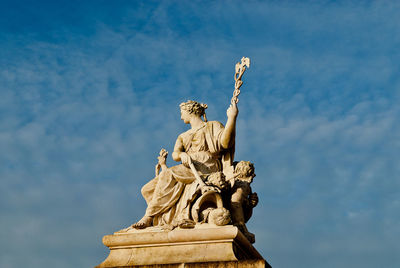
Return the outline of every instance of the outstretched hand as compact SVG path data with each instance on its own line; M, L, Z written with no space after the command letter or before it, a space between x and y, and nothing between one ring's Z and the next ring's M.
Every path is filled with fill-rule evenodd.
M251 193L249 197L249 202L252 207L254 207L258 204L259 200L257 193L253 192L255 193Z
M180 153L180 155L181 161L184 166L189 167L192 162L190 157L187 153L184 152Z

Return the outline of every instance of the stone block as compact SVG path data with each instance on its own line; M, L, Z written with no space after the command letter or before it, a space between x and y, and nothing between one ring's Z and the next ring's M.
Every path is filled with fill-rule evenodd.
M203 224L193 229L182 229L178 228L171 231L161 229L160 227L153 227L126 233L116 233L113 235L107 235L103 237L103 243L110 249L110 253L106 260L97 267L190 267L270 267L269 265L236 226L219 226Z

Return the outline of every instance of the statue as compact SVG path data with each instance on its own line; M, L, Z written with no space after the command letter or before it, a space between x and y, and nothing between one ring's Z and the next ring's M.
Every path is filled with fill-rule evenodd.
M250 64L250 60L244 57L235 67L235 88L227 113L227 120L225 126L221 122L207 120L206 113L207 105L191 100L180 104L181 119L191 128L178 136L171 157L179 164L168 167L166 163L168 152L161 148L155 168L155 177L144 185L141 192L147 204L147 208L142 218L132 225L113 234L104 236L102 240L104 245L110 249L109 255L98 267L110 268L143 266L150 267L184 267L188 266L192 267L244 267L271 268L269 264L254 247L255 237L245 226L252 215L253 209L258 203L258 194L252 191L251 184L255 176L254 165L248 161L234 161L236 122L238 114L238 103L243 74Z
M249 242L254 243L254 235L248 231L245 224L251 216L253 207L257 206L258 200L257 194L252 192L250 185L254 177L254 165L247 161L234 162L235 137L236 121L238 113L237 105L241 87L243 83L241 79L244 72L251 62L248 58L242 58L242 61L235 66L235 90L229 107L227 111L227 120L225 126L221 123L216 121L207 121L206 113L207 105L191 100L180 104L181 119L191 126L189 130L179 135L175 144L172 159L181 163L171 167L166 166L167 151L162 149L158 157L158 162L155 168L155 177L142 187L141 192L147 203L147 208L143 217L137 222L118 232L130 232L136 229L143 229L153 226L160 226L167 229L182 228L195 228L196 224L208 223L221 226L231 223L239 228Z
M231 196L230 209L232 216L232 221L242 232L251 243L255 243L255 236L247 230L245 223L249 220L252 214L253 209L258 203L258 197L257 193L253 193L250 186L255 176L254 170L254 166L251 162L247 161L241 161L235 165L235 176L231 186Z

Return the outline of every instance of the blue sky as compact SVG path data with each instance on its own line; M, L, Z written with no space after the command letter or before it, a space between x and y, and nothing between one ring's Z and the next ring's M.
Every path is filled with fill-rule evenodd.
M398 267L400 247L400 106L400 51L400 4L392 1L162 1L0 1L0 221L0 267L20 267L28 263L33 267L91 267L101 262L109 252L101 242L102 237L130 224L142 216L146 204L138 191L152 177L157 154L162 146L171 152L177 135L188 128L180 119L178 105L189 98L208 103L207 118L225 122L226 112L233 89L234 64L243 56L251 57L252 65L245 75L239 106L236 159L254 161L257 175L252 186L261 199L248 226L256 235L256 247L273 267Z

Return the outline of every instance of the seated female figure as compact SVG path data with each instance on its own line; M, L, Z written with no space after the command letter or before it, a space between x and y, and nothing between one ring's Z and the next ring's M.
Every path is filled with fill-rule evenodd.
M135 228L140 229L151 226L162 225L168 225L177 226L181 222L189 219L189 207L199 186L192 171L189 166L191 162L203 180L213 172L222 171L221 155L234 144L234 138L236 119L238 112L236 104L231 104L227 111L228 120L225 127L219 122L215 121L207 122L205 115L205 110L208 106L194 101L188 101L180 104L181 114L181 118L186 124L190 124L191 128L178 136L172 155L173 159L181 164L169 168L165 168L153 179L142 188L142 194L146 201L148 206L144 217L138 222L127 229Z

